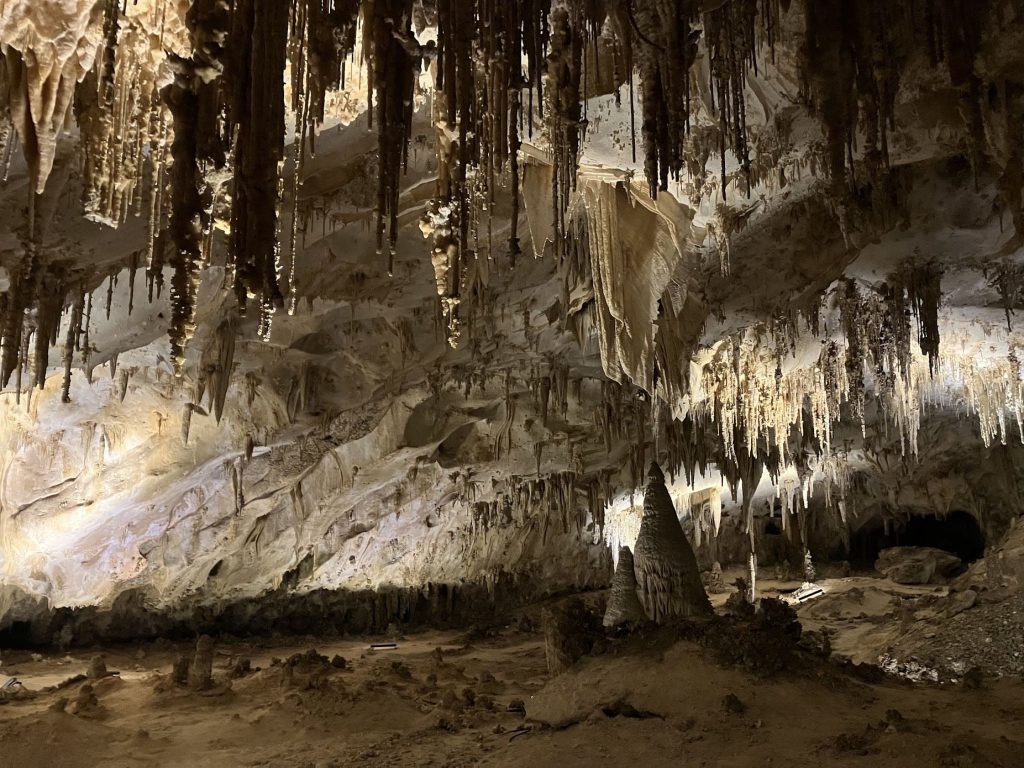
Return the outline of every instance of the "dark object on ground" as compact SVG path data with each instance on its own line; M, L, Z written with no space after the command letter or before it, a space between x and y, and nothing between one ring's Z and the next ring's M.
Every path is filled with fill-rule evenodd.
M562 606L553 606L544 609L543 618L546 657L549 675L557 675L572 666L578 659L592 650L597 640L603 636L602 620L598 615L590 611L580 599L574 598Z

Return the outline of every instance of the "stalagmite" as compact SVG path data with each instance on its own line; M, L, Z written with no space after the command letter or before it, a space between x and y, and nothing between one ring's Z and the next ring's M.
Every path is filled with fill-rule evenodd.
M214 646L212 638L203 634L197 641L194 655L188 668L188 686L194 690L201 691L210 687L212 683L212 673Z
M687 618L708 615L711 611L710 603L702 585L695 555L683 531L666 488L663 474L657 463L652 463L648 472L648 482L644 499L644 513L635 549L635 566L641 601L649 618L660 623L675 618Z
M707 588L709 593L714 594L723 594L729 591L725 584L721 564L716 560L712 565L709 575Z
M603 620L604 627L611 627L626 623L638 623L647 618L637 593L637 583L634 567L634 557L628 546L620 546L618 553L618 559L609 594L607 607Z

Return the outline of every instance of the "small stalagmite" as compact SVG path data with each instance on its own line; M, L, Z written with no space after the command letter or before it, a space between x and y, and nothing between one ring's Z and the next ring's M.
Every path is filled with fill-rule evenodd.
M603 621L604 627L612 627L627 623L643 622L646 617L643 606L637 594L637 582L634 567L634 558L629 546L620 546L617 566L613 576L608 602Z
M196 650L188 672L188 686L196 690L206 690L212 686L212 670L214 649L212 640L208 635L203 635L197 641Z
M674 617L691 617L711 614L710 603L702 585L695 555L682 529L665 485L663 473L657 463L652 463L648 473L648 482L644 502L644 514L636 543L635 570L641 600L648 617L659 623Z

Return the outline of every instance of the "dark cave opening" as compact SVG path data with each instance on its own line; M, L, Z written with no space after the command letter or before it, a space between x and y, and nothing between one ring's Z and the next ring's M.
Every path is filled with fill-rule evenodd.
M943 550L956 555L966 564L982 558L985 550L985 536L974 516L962 511L954 511L944 515L911 515L910 520L890 523L888 534L881 519L877 518L851 535L849 557L850 562L871 566L882 549L895 546L909 546L930 547Z
M0 630L0 648L16 648L20 649L32 647L32 627L29 621L11 621L10 625Z

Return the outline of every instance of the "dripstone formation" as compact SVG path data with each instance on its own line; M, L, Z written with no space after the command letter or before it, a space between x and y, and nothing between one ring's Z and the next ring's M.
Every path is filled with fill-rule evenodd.
M663 473L657 463L652 463L648 473L648 483L644 500L644 514L636 544L635 568L641 601L648 617L658 623L674 618L687 618L711 614L711 606L702 584L695 555L683 531L666 487Z
M604 627L613 627L623 624L643 621L647 616L637 594L637 584L633 554L628 546L620 546L618 556L618 561L610 589L607 606L603 621Z

